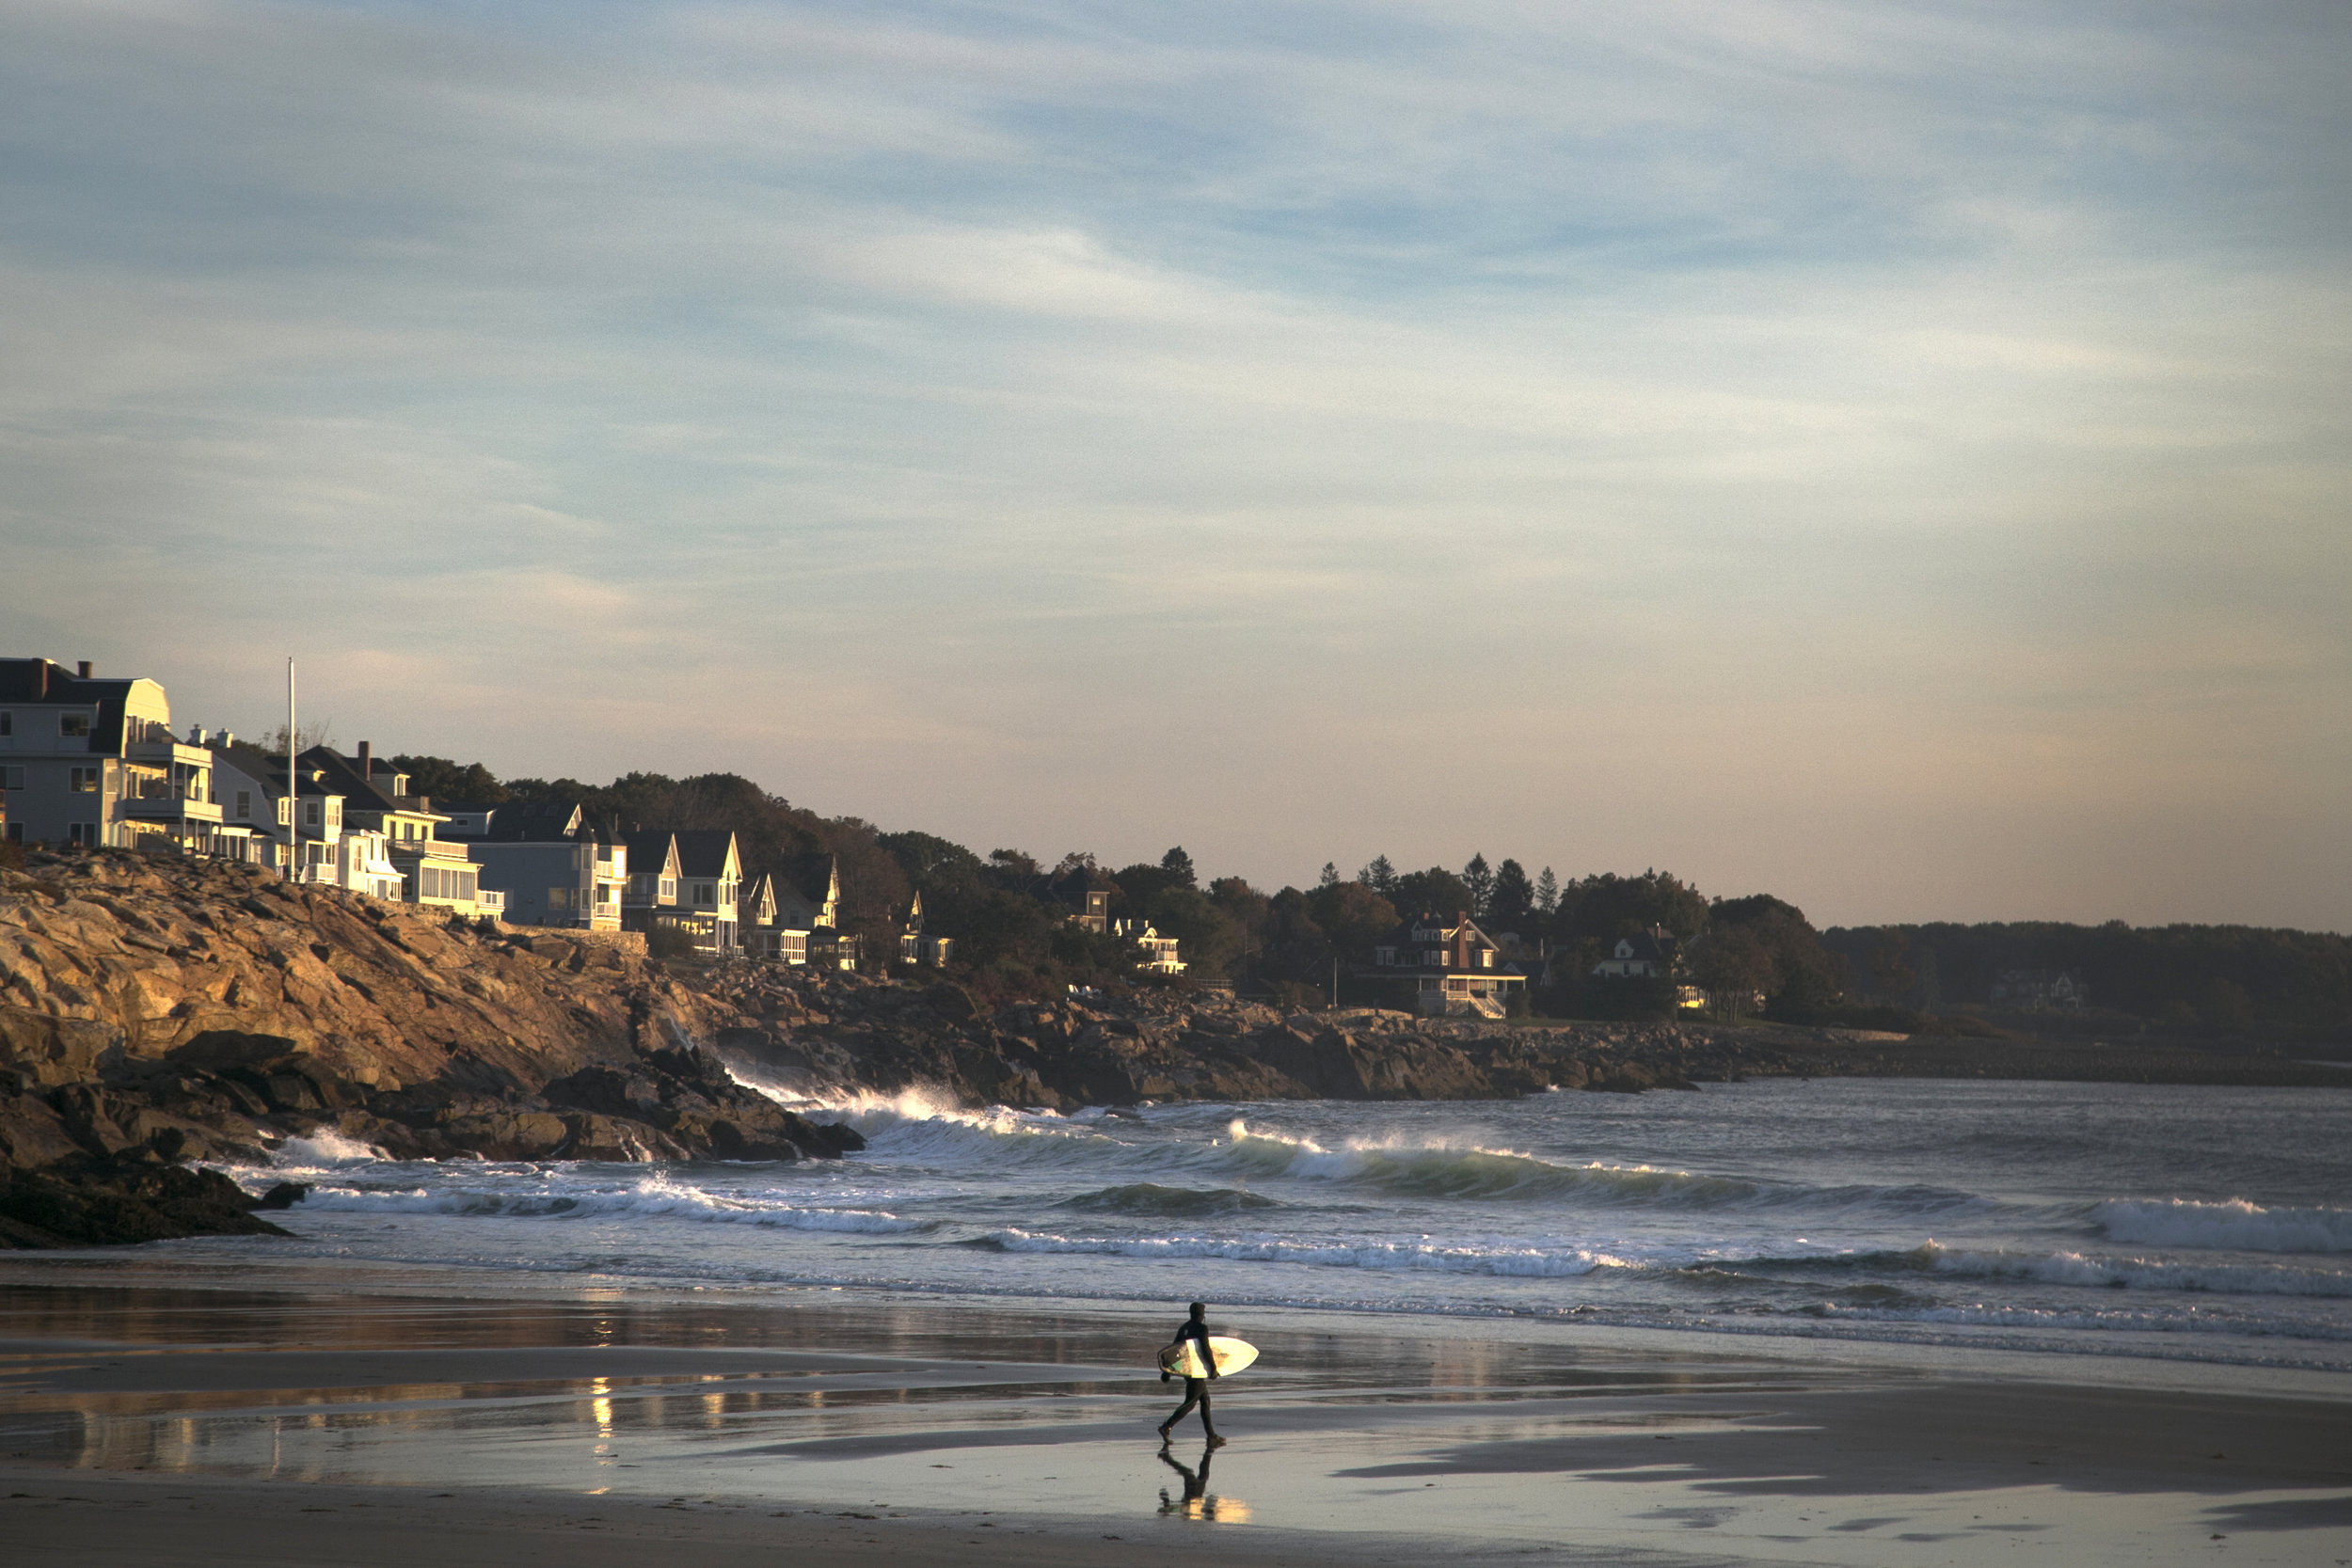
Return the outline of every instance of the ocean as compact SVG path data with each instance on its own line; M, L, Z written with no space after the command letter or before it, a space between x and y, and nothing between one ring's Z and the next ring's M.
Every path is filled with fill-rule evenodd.
M1632 1096L1558 1092L1508 1102L1184 1104L1068 1115L959 1112L915 1096L829 1107L869 1137L864 1154L807 1164L400 1164L334 1139L289 1141L271 1165L230 1172L254 1191L286 1179L314 1187L284 1221L301 1239L224 1238L162 1244L215 1264L366 1264L370 1279L397 1282L404 1270L503 1286L682 1290L746 1296L825 1288L1085 1304L1181 1303L1203 1297L1219 1323L1242 1324L1250 1307L1548 1321L2352 1370L2352 1092L2007 1082L1771 1080Z

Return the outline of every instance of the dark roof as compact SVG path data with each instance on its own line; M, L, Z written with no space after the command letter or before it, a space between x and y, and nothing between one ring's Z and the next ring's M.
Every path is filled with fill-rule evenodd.
M595 836L587 825L581 805L569 801L533 801L464 807L445 802L440 809L447 813L460 810L487 811L491 814L486 832L482 835L487 842L519 842L548 843L582 836Z
M361 772L356 761L326 746L316 746L297 753L297 766L306 771L317 772L327 792L343 795L349 807L365 812L406 811L431 814L430 799L395 796L390 789L391 769L380 767L373 770L384 781L381 784Z
M1662 942L1656 934L1649 932L1629 933L1619 939L1619 942L1630 942L1632 951L1630 956L1633 959L1659 962L1665 962L1669 956L1668 950L1674 940L1669 936ZM1613 956L1619 943L1611 943L1610 953Z
M1375 945L1403 947L1422 944L1412 935L1417 928L1436 928L1443 931L1449 925L1448 919L1428 911L1402 921L1380 938ZM1460 918L1456 923L1467 926L1476 941L1488 947L1499 947L1498 943L1473 921Z
M40 657L0 660L0 701L15 705L94 705L100 710L91 739L99 743L92 750L118 752L122 746L124 709L133 678L81 678L69 668Z
M671 844L676 835L667 831L636 829L623 833L621 839L627 849L627 863L633 875L658 875L666 867Z
M723 874L727 851L735 843L735 836L731 830L684 830L675 834L678 847L681 874L689 877L716 879Z

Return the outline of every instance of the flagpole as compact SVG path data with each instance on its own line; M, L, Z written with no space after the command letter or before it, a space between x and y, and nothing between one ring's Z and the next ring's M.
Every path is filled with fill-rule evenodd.
M298 776L296 771L295 712L295 660L290 656L287 661L287 696L286 752L288 770L288 822L290 831L288 881L299 881L299 826Z

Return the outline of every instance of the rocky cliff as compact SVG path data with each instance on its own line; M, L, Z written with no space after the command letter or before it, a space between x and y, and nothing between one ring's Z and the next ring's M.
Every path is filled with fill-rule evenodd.
M141 1239L152 1217L130 1215L122 1226L44 1224L24 1172L116 1189L158 1213L220 1200L220 1191L174 1193L151 1168L182 1161L252 1162L287 1137L330 1132L410 1158L728 1158L782 1160L834 1156L861 1145L854 1131L811 1122L737 1083L698 1041L741 1018L613 943L476 929L418 910L283 882L249 867L125 853L35 857L27 871L0 873L0 1167L14 1171L0 1208L24 1245L27 1230L77 1240Z

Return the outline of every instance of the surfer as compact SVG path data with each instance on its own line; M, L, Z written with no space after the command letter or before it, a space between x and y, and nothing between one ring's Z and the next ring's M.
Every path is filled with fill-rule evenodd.
M1205 1303L1191 1302L1189 1319L1178 1329L1172 1344L1178 1347L1192 1339L1200 1364L1206 1370L1207 1378L1185 1377L1185 1400L1157 1430L1164 1445L1170 1440L1172 1428L1198 1405L1210 1449L1221 1446L1225 1442L1215 1433L1207 1382L1220 1376L1205 1320ZM1161 1374L1164 1384L1173 1375L1164 1368Z

